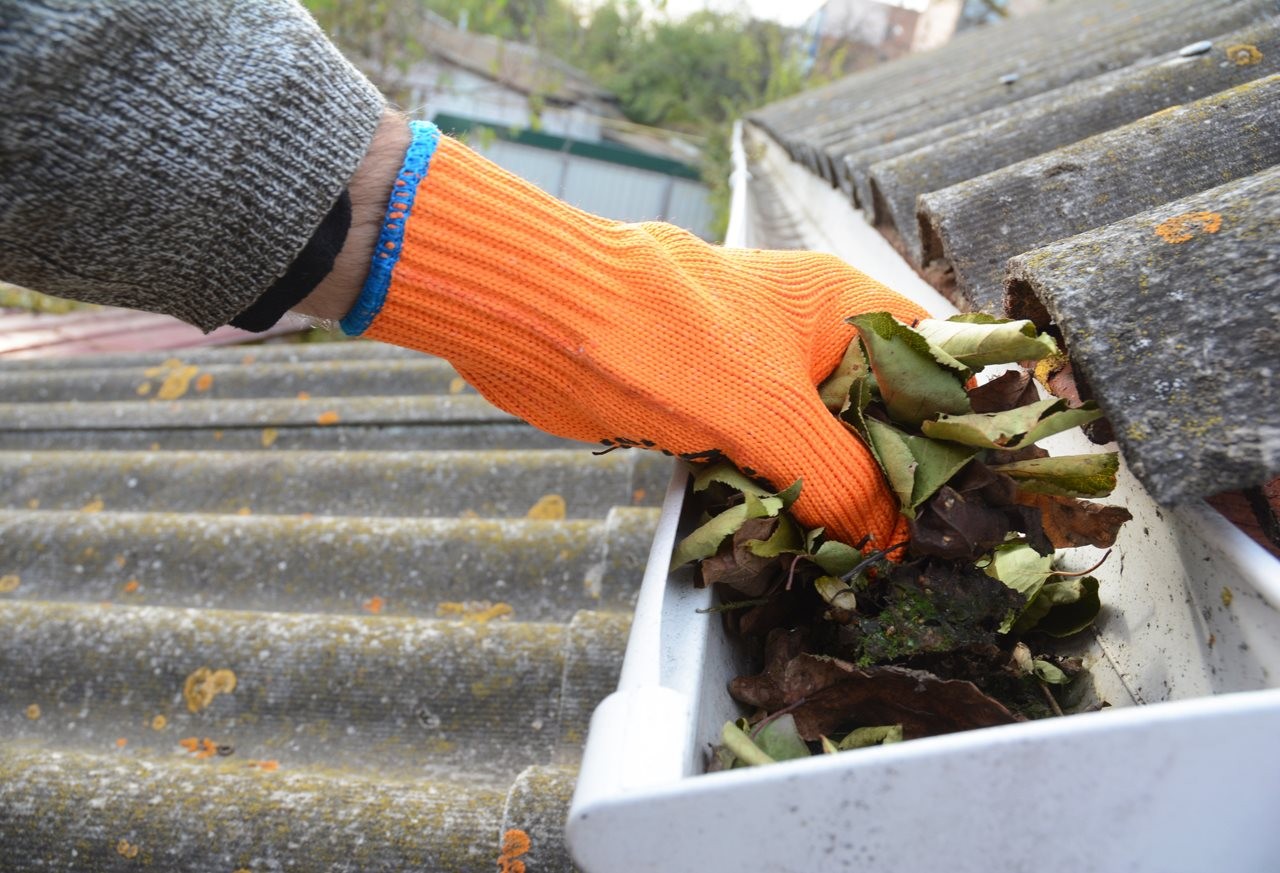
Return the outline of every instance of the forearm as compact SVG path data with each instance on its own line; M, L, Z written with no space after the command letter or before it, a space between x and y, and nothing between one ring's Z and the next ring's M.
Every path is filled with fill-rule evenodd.
M0 261L0 279L77 299L170 313L210 330L229 321L256 301L285 272L324 218L367 152L385 105L377 91L341 57L302 8L288 0L204 0L195 4L162 0L78 2L5 3L5 29L0 39ZM358 269L341 256L334 279ZM362 220L353 216L354 241L362 239Z

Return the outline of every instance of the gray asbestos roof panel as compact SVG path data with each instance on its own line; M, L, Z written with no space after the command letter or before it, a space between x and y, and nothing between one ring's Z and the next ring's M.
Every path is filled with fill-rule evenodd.
M1280 230L1280 169L1275 168L1015 257L1010 264L1010 308L1013 314L1059 325L1074 363L1082 370L1110 421L1131 468L1157 501L1180 502L1266 481L1280 474Z
M1133 123L920 197L920 216L924 265L940 259L954 272L955 290L952 296L962 308L999 312L1002 305L1005 262L1015 254L1106 224L1233 179L1245 177L1280 162L1280 75L1273 75L1147 117Z

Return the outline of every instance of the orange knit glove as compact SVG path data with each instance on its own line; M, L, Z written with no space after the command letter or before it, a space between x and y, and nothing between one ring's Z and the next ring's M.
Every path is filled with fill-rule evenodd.
M795 515L807 526L824 525L833 537L853 543L869 533L882 548L907 538L905 522L867 449L822 404L815 387L834 369L855 333L844 317L884 309L909 322L926 314L921 308L829 255L729 249L710 246L686 231L661 223L628 224L596 217L568 206L425 125L415 124L414 141L397 186L373 271L357 306L342 324L347 331L444 357L491 402L551 434L613 446L657 448L693 461L726 457L746 472L782 488L804 479Z

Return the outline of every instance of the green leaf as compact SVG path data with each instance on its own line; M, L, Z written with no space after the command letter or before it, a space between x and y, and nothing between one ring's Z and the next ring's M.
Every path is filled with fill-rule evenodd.
M1099 583L1095 577L1065 579L1044 584L1014 625L1014 631L1021 634L1032 629L1056 637L1070 636L1090 626L1100 612Z
M847 544L835 540L831 540L822 544L812 556L812 560L828 575L840 577L848 573L859 563L864 559L860 551Z
M760 498L748 493L744 504L732 507L703 524L680 542L674 551L671 566L672 570L692 561L708 558L715 554L724 540L734 534L746 521L756 518L773 517L782 509L782 501L775 497Z
M1032 404L1003 412L986 414L943 415L936 421L925 421L921 427L925 435L934 439L945 440L979 448L992 449L1018 450L1056 433L1086 424L1101 417L1102 413L1091 400L1078 408L1068 408L1067 400L1049 398Z
M867 440L876 459L885 473L891 488L898 497L900 510L907 518L915 518L915 508L928 499L978 453L977 449L905 434L892 426L874 419L866 419Z
M900 510L909 517L914 517L911 500L915 482L916 460L907 444L906 435L891 426L874 419L867 419L866 423L869 442L875 456L887 478L891 489L898 496Z
M754 737L755 744L767 755L775 761L791 760L810 756L809 748L798 732L793 714L788 713L768 722Z
M904 736L901 724L857 728L851 732L838 744L837 748L843 751L877 745L885 745L903 741Z
M775 496L782 501L783 508L789 509L795 502L798 498L801 492L803 483L803 479L798 479L787 488L779 492Z
M750 552L758 557L769 558L776 557L785 553L798 553L802 551L803 545L799 527L789 516L782 515L779 520L777 528L771 536L766 540L755 539L747 541L746 545Z
M1118 466L1118 452L1061 456L1021 461L990 467L995 472L1005 474L1014 479L1024 491L1065 497L1096 498L1108 496L1115 489Z
M989 365L1041 359L1057 353L1059 348L1051 336L1037 333L1035 326L1028 320L1011 320L987 317L983 319L970 318L941 320L924 318L914 328L932 346L940 349L965 366L976 369Z
M722 730L722 742L734 755L741 763L754 766L774 763L774 759L760 749L746 732L734 722L730 721L725 724Z
M936 360L927 342L918 334L885 312L860 315L846 320L857 328L867 354L882 399L891 418L902 423L916 425L941 413L962 414L972 410L962 383L968 372L947 368Z
M1000 581L1010 588L1024 595L1028 605L1032 602L1052 572L1053 555L1042 556L1026 544L1015 543L1000 546L995 549L990 563L985 569L986 574ZM1012 609L998 629L998 633L1008 633L1026 613L1025 605L1021 612Z
M819 394L827 408L838 415L850 402L850 391L855 381L867 376L870 370L859 340L855 339L849 345L842 360L835 370L819 387Z
M771 492L753 482L730 463L720 463L699 471L695 476L693 482L693 488L695 492L704 490L714 482L718 482L726 485L745 494L753 494L759 497L770 496Z
M1055 665L1048 661L1035 658L1032 662L1032 673L1043 681L1050 684L1064 685L1070 683L1070 677Z

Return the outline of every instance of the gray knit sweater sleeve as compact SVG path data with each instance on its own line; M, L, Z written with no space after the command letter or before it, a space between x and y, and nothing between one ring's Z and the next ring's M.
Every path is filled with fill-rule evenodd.
M0 0L0 280L75 299L169 313L209 331L229 321L250 305L285 272L339 196L367 148L385 103L377 90L338 53L305 10L292 0Z

